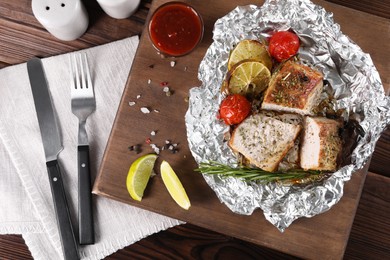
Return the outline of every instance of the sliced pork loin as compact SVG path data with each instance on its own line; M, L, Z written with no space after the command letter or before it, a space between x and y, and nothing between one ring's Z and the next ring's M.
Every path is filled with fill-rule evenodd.
M281 121L281 120L259 113L251 116L244 120L233 132L230 140L229 145L234 151L242 154L245 158L249 160L250 164L254 165L264 170L272 172L276 170L280 162L294 145L295 140L299 134L301 126Z
M342 148L342 143L339 134L339 130L341 126L341 122L339 121L322 117L306 117L304 121L304 131L300 153L300 165L305 170L314 170L335 171L337 168L337 160Z
M303 115L313 115L313 110L318 104L320 100L320 96L323 89L323 75L319 72L305 65L296 63L291 61L287 61L278 72L274 74L264 95L264 99L262 105L262 109L288 112L289 113L297 113Z
M300 139L300 135L294 140L294 145L288 152L284 157L279 164L278 169L280 171L286 171L292 169L296 169L300 167L299 161L300 161L299 155ZM296 125L300 125L300 127L303 123L303 117L297 114L279 114L281 115L276 115L276 118L284 122Z
M294 145L288 152L280 162L277 170L280 171L286 171L292 169L296 169L300 168L299 156L300 148L300 135L299 135L294 142ZM263 110L262 113L266 115L274 118L286 123L288 123L296 125L303 125L303 116L297 114L279 113L278 113L274 111L269 111Z

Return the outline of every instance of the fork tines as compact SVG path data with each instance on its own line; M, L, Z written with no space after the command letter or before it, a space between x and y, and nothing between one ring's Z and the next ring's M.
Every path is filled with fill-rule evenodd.
M74 54L70 56L71 71L72 81L72 96L81 97L85 95L89 97L89 96L93 95L93 89L90 71L88 65L87 57L85 53L81 54Z

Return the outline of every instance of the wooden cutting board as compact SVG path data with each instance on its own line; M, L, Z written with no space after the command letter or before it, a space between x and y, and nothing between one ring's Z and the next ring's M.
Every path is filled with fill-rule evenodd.
M340 202L327 212L312 218L303 218L295 221L283 234L265 219L261 210L257 210L250 216L244 216L232 213L225 205L220 203L215 194L205 182L201 175L193 171L197 166L188 148L184 116L188 107L187 97L189 89L200 85L197 74L199 64L212 41L212 31L215 21L229 12L238 5L259 4L264 2L243 0L209 1L191 1L192 5L201 13L205 23L205 34L201 45L189 55L175 59L175 67L169 64L174 59L161 58L152 47L145 27L112 130L94 188L94 193L106 197L194 224L215 231L274 249L303 258L314 258L318 257L332 259L342 258L345 249L365 178L366 169L360 171L346 184L343 197ZM153 149L145 142L149 137L150 142L160 147L164 145L166 140L177 145L178 153L172 153L167 150L161 152L157 165L164 159L172 165L184 185L192 204L190 210L186 211L180 208L171 198L163 184L156 166L157 175L150 180L142 202L137 202L131 199L126 188L126 176L131 163L139 156L148 153L153 153ZM335 20L341 24L343 32L357 41L365 51L373 54L380 64L386 64L390 57L384 46L369 44L375 41L390 40L388 35L383 36L382 33L389 25L387 20L321 1L314 1L335 14ZM168 97L164 91L161 82L167 82L173 93ZM141 145L141 153L129 151L128 146ZM166 1L156 0L152 3L151 12ZM140 111L141 107L147 107L152 112L146 115ZM129 102L136 102L134 106L129 106ZM384 81L389 83L389 76ZM152 131L157 132L153 137ZM378 71L385 70L385 66Z

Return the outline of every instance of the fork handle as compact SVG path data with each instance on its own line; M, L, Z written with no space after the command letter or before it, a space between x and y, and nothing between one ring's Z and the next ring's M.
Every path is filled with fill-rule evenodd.
M79 184L78 186L79 190L78 194L79 198L79 243L82 245L94 244L94 227L92 209L92 201L91 178L90 173L89 150L89 145L79 145L78 148L78 180Z

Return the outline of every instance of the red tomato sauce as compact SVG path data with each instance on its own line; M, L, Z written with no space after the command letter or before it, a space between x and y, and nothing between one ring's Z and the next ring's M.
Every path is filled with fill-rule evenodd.
M152 42L157 49L163 54L174 56L181 56L186 54L193 50L200 41L203 35L203 23L201 18L197 12L191 7L183 3L175 2L159 7L153 15L149 24L149 34Z

